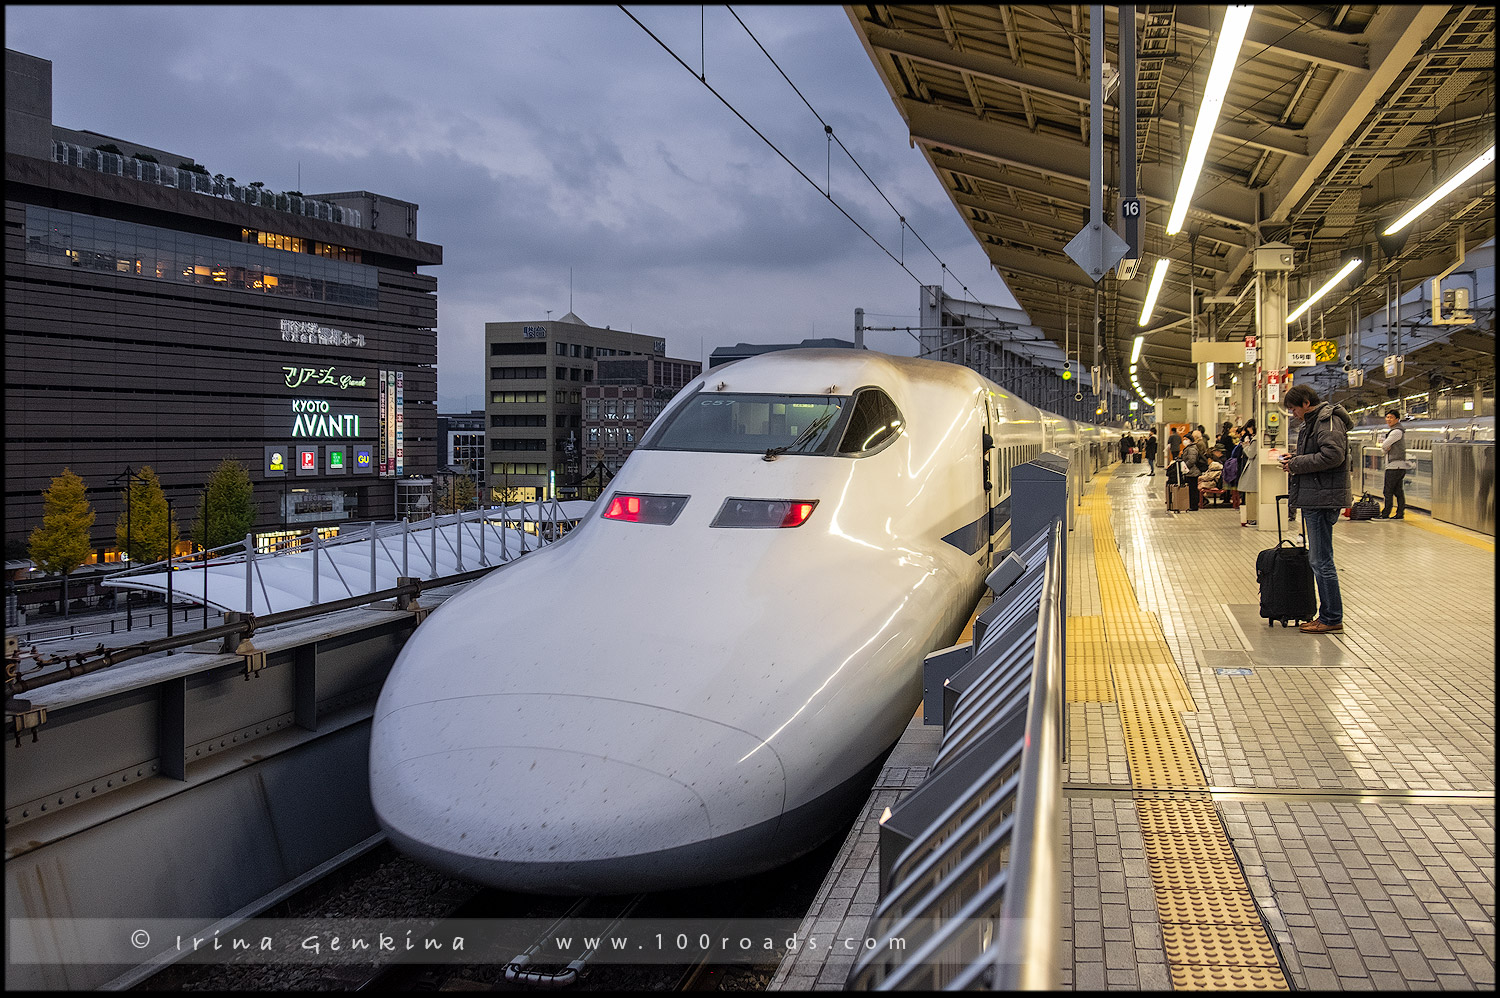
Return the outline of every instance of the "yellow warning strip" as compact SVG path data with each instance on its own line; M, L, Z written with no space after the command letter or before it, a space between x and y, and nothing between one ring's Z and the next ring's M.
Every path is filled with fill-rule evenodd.
M1100 617L1070 618L1068 625L1068 702L1104 702L1097 694L1102 653L1121 719L1135 799L1173 987L1185 990L1290 990L1212 798L1180 712L1197 710L1155 616L1140 609L1114 539L1105 487L1109 470L1100 474L1086 504L1091 517L1102 612Z
M1110 681L1109 658L1106 647L1103 617L1098 616L1068 617L1066 644L1066 698L1068 703L1113 703L1114 696Z
M1485 540L1483 536L1468 530L1444 523L1426 515L1418 514L1409 508L1402 522L1450 538L1491 553L1495 551L1494 542ZM1395 530L1400 528L1392 525Z

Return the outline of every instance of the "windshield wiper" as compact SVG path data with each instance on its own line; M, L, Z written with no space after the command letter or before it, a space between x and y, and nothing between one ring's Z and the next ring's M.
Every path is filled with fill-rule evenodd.
M809 442L819 433L842 411L836 407L830 409L807 426L790 445L769 448L762 460L773 461L779 456L790 450L796 450Z

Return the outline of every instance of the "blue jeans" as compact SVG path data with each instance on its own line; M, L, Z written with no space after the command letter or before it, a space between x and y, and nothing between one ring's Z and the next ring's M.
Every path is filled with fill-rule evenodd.
M1319 618L1325 625L1336 626L1342 624L1342 604L1338 578L1333 558L1332 532L1341 515L1341 508L1309 508L1300 510L1304 525L1311 567L1314 574L1320 605Z

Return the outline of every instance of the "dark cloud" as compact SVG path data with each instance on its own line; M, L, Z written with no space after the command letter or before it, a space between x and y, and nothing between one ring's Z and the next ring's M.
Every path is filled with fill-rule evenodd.
M903 122L840 7L746 7L735 11L949 270L948 275L899 220L738 23L724 8L629 8L691 67L686 69L615 7L8 7L6 45L54 62L54 121L189 155L215 172L308 192L366 189L419 203L418 236L445 248L439 279L439 400L446 405L478 404L484 322L559 316L570 307L589 322L663 335L674 356L697 358L719 345L851 334L856 306L892 326L916 319L918 284L824 197L824 190L925 283L968 284L983 301L1011 301L920 153L910 148ZM875 348L913 353L907 333L870 334ZM698 81L699 71L765 138L761 138ZM774 143L807 177L799 175L766 142Z

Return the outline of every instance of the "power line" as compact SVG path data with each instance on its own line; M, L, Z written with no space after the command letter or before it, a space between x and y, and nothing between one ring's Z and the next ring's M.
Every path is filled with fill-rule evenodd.
M670 56L696 79L820 194L921 286L925 286L922 280L905 265L904 260L893 253L832 197L831 188L823 190L773 142L717 90L706 82L706 66L701 74L694 71L674 50L658 37L627 9L620 5L621 10ZM732 15L823 127L825 135L835 142L898 217L904 230L909 229L940 265L944 285L950 271L946 264L906 220L885 193L837 136L834 131L791 80L786 73L734 11L730 9ZM1014 325L999 317L988 303L980 302L964 282L955 276L970 304L986 313L998 326ZM1094 393L1101 398L1100 386L1094 386ZM908 334L921 341L908 329Z
M620 9L680 65L685 69L802 177L921 286L925 283L878 239L862 225L831 196L831 191L820 190L814 181L722 95L710 85L679 56L628 10L621 5ZM886 194L862 166L770 54L734 11L729 9L733 16L823 127L825 132L840 148L898 217L904 229L909 229L940 265L944 279L951 272L946 264L897 209ZM984 310L997 323L1005 322L985 303L979 302L964 282L955 276L955 280L971 299L973 305Z
M667 45L622 5L620 9L680 65L690 73L727 108L816 190L818 185L813 180L712 86L702 79ZM851 215L826 191L818 191L853 224L914 279L920 283L920 279L899 259Z

